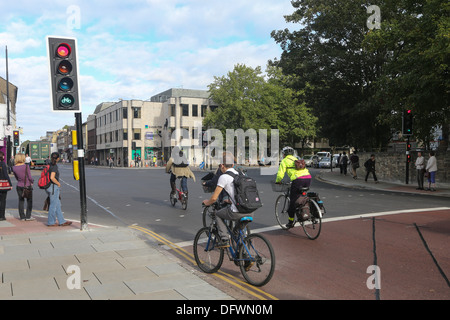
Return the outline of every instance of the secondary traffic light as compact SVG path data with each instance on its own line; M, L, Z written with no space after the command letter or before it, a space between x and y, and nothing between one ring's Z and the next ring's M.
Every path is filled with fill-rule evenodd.
M51 97L52 109L54 111L77 111L81 112L80 94L80 90L78 82L77 43L75 38L65 38L51 37L47 36L47 47L49 63Z
M16 147L20 145L19 136L19 132L18 130L14 130L13 133L13 146Z
M405 135L412 135L413 133L413 117L412 110L410 109L403 111L402 124L402 134Z

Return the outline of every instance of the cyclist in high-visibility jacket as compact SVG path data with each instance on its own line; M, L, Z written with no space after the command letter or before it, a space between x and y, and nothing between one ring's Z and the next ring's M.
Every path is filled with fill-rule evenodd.
M294 225L294 219L296 207L296 202L302 194L302 187L309 187L311 182L311 175L308 169L305 167L302 169L296 169L295 162L298 158L294 156L294 149L290 147L285 147L282 151L284 158L281 162L278 170L276 179L276 183L280 183L283 179L286 173L291 181L290 198L290 203L288 211L289 221L286 227L291 229Z

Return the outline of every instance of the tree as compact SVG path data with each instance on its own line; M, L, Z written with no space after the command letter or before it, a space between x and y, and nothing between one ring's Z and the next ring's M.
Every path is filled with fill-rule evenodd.
M286 21L300 24L301 28L295 31L284 30L272 31L271 35L283 50L280 60L271 61L271 64L281 67L284 74L296 76L292 88L303 93L302 100L314 111L321 129L321 136L327 137L332 144L337 145L349 144L361 148L383 147L388 143L390 133L388 125L378 120L381 114L379 102L373 99L373 82L379 72L383 61L378 54L365 54L361 46L368 29L366 23L368 16L366 11L369 4L364 1L344 0L296 0L291 2L295 9L294 13L285 17Z
M268 68L266 81L260 67L254 68L239 64L226 76L214 77L215 81L208 86L211 98L219 107L206 115L204 121L204 126L219 129L225 134L225 129L241 129L245 131L249 129L280 129L280 144L286 143L293 144L302 140L315 137L317 119L311 115L310 111L304 104L299 102L297 93L292 89L287 87L288 82L292 81L291 77L282 75L281 71L274 67Z
M406 109L411 109L415 117L414 126L414 136L426 143L430 140L430 136L436 126L442 127L443 137L440 147L444 150L448 148L448 142L450 118L449 97L450 85L449 81L450 25L450 5L447 1L431 0L424 1L412 0L391 0L380 3L380 10L384 12L381 28L367 34L364 41L364 47L368 53L381 52L385 53L383 66L380 74L375 83L375 95L382 103L382 109L387 112L391 111L394 116L386 119L391 126L399 128L401 112Z
M213 127L222 131L225 133L225 129L242 129L245 131L251 128L256 130L261 129L270 129L270 124L274 119L275 115L272 109L267 104L263 103L262 98L264 94L265 81L259 66L255 69L239 64L235 66L233 71L228 72L227 76L214 77L214 82L208 86L211 99L220 106L213 112L207 113L203 123L207 127Z

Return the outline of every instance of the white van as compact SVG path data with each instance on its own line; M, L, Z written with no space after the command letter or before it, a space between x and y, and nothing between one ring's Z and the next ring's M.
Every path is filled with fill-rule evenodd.
M320 152L316 153L317 157L318 155L319 161L323 158L325 157L330 158L331 158L331 156L330 152Z

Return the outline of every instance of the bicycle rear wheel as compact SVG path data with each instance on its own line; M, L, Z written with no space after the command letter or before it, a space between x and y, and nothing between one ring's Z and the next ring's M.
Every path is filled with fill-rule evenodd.
M195 261L201 270L206 273L213 273L219 270L223 262L224 256L224 250L216 247L217 243L219 242L220 238L216 230L215 229L212 233L208 227L204 227L198 231L194 239L193 248Z
M171 192L170 197L170 202L172 206L175 206L175 204L177 201L176 195L175 197Z
M275 215L278 223L282 229L287 230L286 225L289 221L289 217L288 213L289 203L290 200L283 194L277 198L275 206Z
M317 239L320 234L321 230L321 216L320 209L316 201L311 199L309 203L310 207L310 217L308 220L301 222L302 227L305 233L309 239L313 240Z
M186 210L187 208L188 200L185 194L183 193L181 196L181 206L183 210Z
M241 272L245 279L251 284L255 286L262 286L268 283L271 279L275 270L275 255L271 244L265 237L259 234L251 234L244 239L244 245L241 244L239 250L239 264Z

